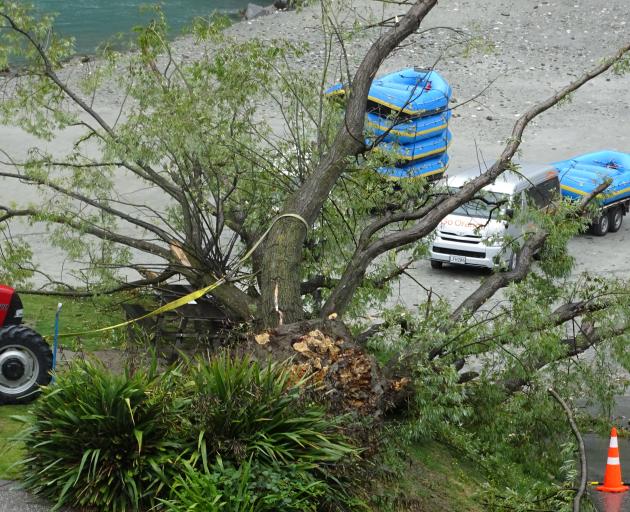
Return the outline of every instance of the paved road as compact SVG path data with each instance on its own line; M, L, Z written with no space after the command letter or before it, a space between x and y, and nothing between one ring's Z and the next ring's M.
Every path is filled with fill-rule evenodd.
M0 480L0 512L49 512L53 506L26 493L17 488L19 484L15 482ZM63 509L59 512L72 512L68 509Z
M585 434L584 437L587 460L587 477L589 481L603 481L609 440L592 434ZM589 492L592 500L595 504L600 512L630 512L630 493L627 492L622 494L602 493L594 490L591 485ZM622 475L626 481L630 480L630 441L619 437L620 460L622 468Z
M587 473L589 481L603 481L609 440L592 434L584 434L587 462ZM589 493L599 512L630 512L630 492L619 494L597 492L591 488ZM616 425L628 428L630 415L630 396L617 396L613 416L617 418ZM626 482L630 481L630 440L626 438L619 438L620 461L622 469L622 476Z
M589 493L599 512L626 512L630 511L630 495L628 492L619 494L617 493L602 493L591 490Z

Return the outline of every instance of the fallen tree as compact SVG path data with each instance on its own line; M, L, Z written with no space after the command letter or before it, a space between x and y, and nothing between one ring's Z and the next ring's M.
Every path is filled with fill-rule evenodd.
M404 272L407 264L378 265L379 257L412 248L432 232L441 219L510 167L529 122L623 60L630 48L628 44L520 116L505 147L496 162L455 194L445 194L426 184L408 191L419 195L374 219L368 215L391 197L358 197L358 192L380 186L378 176L362 170L351 160L368 150L362 138L368 89L383 60L419 27L436 2L427 0L411 3L408 12L376 38L350 79L349 98L341 116L320 97L305 94L310 82L298 82L282 61L301 50L290 45L269 47L255 41L208 47L208 60L188 66L177 61L168 47L165 20L159 17L138 37L138 54L126 57L108 55L113 65L126 65L130 73L112 77L105 61L79 82L65 78L60 66L71 49L50 30L50 18L37 22L22 8L6 3L0 11L7 55L19 55L29 64L4 82L3 123L12 122L37 135L49 138L58 130L74 126L83 129L72 150L64 159L37 149L27 161L7 160L14 171L2 170L1 178L37 188L49 199L45 207L2 205L1 226L18 219L47 223L53 231L52 241L75 257L90 258L90 270L82 276L87 287L102 292L117 281L117 269L123 266L144 274L140 280L112 286L114 290L159 283L178 275L197 288L227 274L232 279L212 292L234 320L269 326L335 313L343 316L363 289L385 288ZM286 140L267 135L260 144L255 137L264 134L253 114L257 107L250 98L257 93L286 98L282 111L291 136ZM136 181L160 192L154 203L134 204L116 192L116 176L129 173ZM122 93L121 113L111 122L100 112L93 99L115 79ZM245 268L235 269L237 251L252 249L276 212L297 215L312 229L308 235L304 224L288 217L276 223ZM322 7L328 41L327 58L332 58L334 38L341 37L325 2ZM6 263L8 268L29 267L27 246L4 254L20 261ZM129 249L150 255L160 263L134 262ZM213 24L203 27L206 37L222 38ZM302 129L290 119L293 112L302 117ZM281 85L274 89L269 80L278 76ZM325 253L326 266L317 264ZM88 146L96 140L99 152ZM234 86L249 83L253 89Z
M559 203L553 216L521 211L541 227L513 244L517 254L515 269L491 275L454 309L430 292L417 311L384 311L385 322L353 335L357 311L365 310L373 298L385 299L391 285L423 256L422 245L441 220L507 170L519 171L513 162L530 122L612 67L627 67L629 43L520 115L496 161L455 193L417 179L394 186L373 171L381 161L362 140L369 87L385 58L420 28L437 0L417 0L404 15L383 20L370 48L354 71L347 64L348 100L343 111L322 99L328 68L319 77L302 76L289 63L304 50L295 44L230 41L215 23L196 25L197 33L206 42L204 59L188 64L175 56L166 37L166 21L160 17L138 34L137 52L126 56L110 52L81 78L68 75L62 64L72 48L53 34L50 19L37 20L22 6L0 1L0 37L2 57L19 57L25 65L3 80L2 123L12 123L47 141L66 128L81 131L69 153L59 156L34 147L26 160L18 160L5 148L0 180L38 190L40 204L10 202L0 205L0 228L5 236L0 276L25 285L36 271L29 247L11 237L10 224L21 219L49 226L52 242L76 260L90 260L78 283L50 281L38 292L83 295L158 285L178 276L196 288L222 278L227 282L211 292L235 324L243 324L250 337L238 350L281 361L293 356L297 375L311 374L338 410L351 410L379 417L404 405L416 422L415 432L434 434L442 423L476 427L470 404L484 403L478 416L528 411L518 400L544 400L535 393L548 378L561 393L579 391L582 378L591 378L589 363L579 358L589 349L601 350L626 367L627 315L630 305L626 281L587 276L572 282L567 240L585 228L584 206ZM326 62L347 57L340 27L328 2L322 2ZM261 119L258 95L280 111L288 134L281 138ZM116 185L124 176L157 194L143 201L128 197ZM114 84L120 92L118 113L100 112L97 97ZM609 400L611 388L594 387L592 395ZM118 269L137 272L142 278L127 282ZM540 265L532 266L535 252L543 254ZM253 256L243 264L240 255L251 251ZM506 299L492 302L500 290ZM268 235L261 237L280 214Z

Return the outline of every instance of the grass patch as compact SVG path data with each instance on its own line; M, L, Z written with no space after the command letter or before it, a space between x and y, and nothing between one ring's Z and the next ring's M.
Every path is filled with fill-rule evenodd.
M71 298L20 294L24 307L24 322L33 328L43 336L53 337L55 314L59 302L63 303L60 319L60 333L68 333L83 332L120 323L126 320L122 307L124 303L139 303L150 307L150 299L141 295L127 293L85 298ZM92 336L84 336L79 339L62 339L61 344L75 350L79 348L88 351L110 348L119 348L122 344L127 332L122 328Z
M10 418L14 415L27 415L30 407L26 405L2 405L0 408L0 479L16 479L19 475L19 471L14 465L17 461L21 460L23 453L23 444L10 439L18 434L24 427L23 423Z
M480 469L468 461L463 460L448 447L436 442L416 443L399 452L398 460L386 464L393 468L390 475L382 477L371 483L369 501L374 512L433 511L444 510L466 512L482 512L483 508L474 498L474 494L483 482Z

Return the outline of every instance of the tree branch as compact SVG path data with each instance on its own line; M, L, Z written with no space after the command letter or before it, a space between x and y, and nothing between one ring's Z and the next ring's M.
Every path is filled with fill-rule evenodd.
M573 416L573 413L567 404L553 388L549 388L548 392L562 407L566 415L577 442L578 446L580 462L580 485L574 498L573 507L573 512L580 512L582 497L586 489L587 481L587 463L584 442Z
M613 329L602 331L601 328L595 328L591 323L586 323L582 325L581 333L575 338L566 339L562 342L567 348L566 352L557 356L549 358L541 356L536 360L529 363L526 367L532 374L542 369L549 364L560 361L569 357L574 357L583 353L601 342L626 333L630 330L630 323L624 322L623 324ZM515 393L531 382L531 377L516 378L506 379L502 382L503 386L508 393Z
M76 290L68 290L64 291L58 290L45 290L17 289L18 293L25 295L54 296L79 298L84 297L92 297L102 295L109 295L145 287L157 285L163 283L179 272L167 269L155 277L143 279L127 283L117 287L102 291Z
M156 244L139 239L123 235L100 227L76 220L76 217L69 217L59 214L47 214L39 210L31 209L14 210L5 206L0 206L0 210L7 212L0 219L0 221L16 217L31 217L34 221L49 222L70 227L80 233L86 233L94 236L100 239L117 243L158 256L168 261L172 260L170 251Z
M599 65L587 72L546 99L529 108L515 123L511 136L499 158L487 171L467 183L452 195L435 198L430 206L426 207L427 212L418 223L407 229L387 234L381 238L364 245L360 244L336 287L323 307L322 314L327 315L333 312L344 313L356 289L359 285L372 261L380 255L394 248L404 246L414 242L432 232L443 218L458 207L472 199L479 190L492 182L508 168L512 158L520 146L523 133L528 124L539 115L546 111L583 85L606 71L630 50L630 43L620 48L617 52L606 59Z
M153 224L134 217L120 210L114 208L102 202L89 197L56 184L48 180L12 173L0 172L0 177L3 177L25 181L29 183L47 187L68 197L75 199L136 226L144 229L155 234L165 242L169 243L175 239L170 234Z
M533 262L534 256L543 246L549 233L542 230L529 238L515 255L516 263L513 270L505 272L496 272L486 280L458 306L451 316L451 321L456 322L462 318L465 313L473 313L480 307L500 289L507 286L511 283L523 280L527 275ZM577 215L582 215L590 202L610 185L611 180L606 180L595 188L592 192L581 200Z
M339 129L328 152L323 155L316 167L299 189L288 197L282 209L282 213L298 213L309 226L314 223L330 193L347 166L346 158L360 153L364 149L363 131L369 89L380 66L385 59L402 41L416 30L430 10L437 4L437 0L418 0L396 26L383 34L371 45L356 72L350 88L343 124ZM304 315L300 302L299 276L295 276L296 267L302 260L302 248L306 233L301 225L290 226L277 224L272 230L266 243L262 263L261 286L263 315L269 325L277 322L275 311L276 296L280 297L280 304L286 323L298 320Z

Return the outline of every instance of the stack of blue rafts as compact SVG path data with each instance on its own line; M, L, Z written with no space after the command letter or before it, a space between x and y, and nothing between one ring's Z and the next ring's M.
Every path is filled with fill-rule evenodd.
M605 205L630 196L630 154L613 151L599 151L578 156L572 159L559 162L553 164L559 172L562 195L572 199L578 199L589 194L599 185L607 179L612 179L611 184L600 197L603 205Z
M378 149L392 151L397 159L394 167L380 167L379 172L388 176L397 178L422 176L435 178L445 171L449 160L447 150L451 140L448 124L451 114L448 105L451 94L451 87L436 71L411 68L395 72L374 80L369 90L366 120L366 137L369 143L376 141ZM329 95L344 94L343 84L338 84L325 91Z

